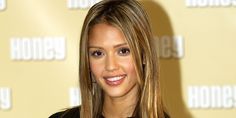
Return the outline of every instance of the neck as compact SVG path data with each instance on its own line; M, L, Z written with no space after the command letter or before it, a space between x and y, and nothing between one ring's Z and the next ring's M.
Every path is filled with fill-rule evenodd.
M133 86L137 88L133 89L123 96L119 97L114 97L108 96L106 93L104 98L103 113L104 117L109 118L118 118L131 117L137 104L138 92L138 85ZM131 92L132 91L134 92Z

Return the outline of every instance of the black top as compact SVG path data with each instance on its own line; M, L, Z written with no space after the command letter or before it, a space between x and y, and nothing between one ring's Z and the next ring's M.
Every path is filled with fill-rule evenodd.
M50 116L49 118L80 118L80 107L73 107L75 108L68 109L64 111L58 112ZM102 116L98 117L101 118L105 118Z
M80 118L80 107L73 107L75 108L68 109L64 111L58 112L50 116L49 118ZM169 115L165 113L165 118L170 118ZM98 118L104 118L102 115Z
M74 108L68 109L64 111L58 112L50 116L49 118L80 118L80 107L76 107Z

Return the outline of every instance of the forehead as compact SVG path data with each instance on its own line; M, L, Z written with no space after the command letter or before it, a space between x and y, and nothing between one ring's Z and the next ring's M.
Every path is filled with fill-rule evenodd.
M101 24L97 24L92 27L89 33L89 37L88 35L89 41L89 45L95 45L93 44L100 45L104 44L108 45L111 45L115 43L122 43L126 42L126 39L122 31L116 27L105 23L99 23Z

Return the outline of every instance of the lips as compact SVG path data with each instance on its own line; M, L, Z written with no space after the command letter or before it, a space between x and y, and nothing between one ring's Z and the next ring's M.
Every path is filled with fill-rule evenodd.
M123 75L109 76L104 77L104 79L107 85L108 84L110 86L117 86L121 84L126 76L126 74Z

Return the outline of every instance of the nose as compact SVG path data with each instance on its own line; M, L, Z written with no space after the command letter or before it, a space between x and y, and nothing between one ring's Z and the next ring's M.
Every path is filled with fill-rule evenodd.
M106 70L109 71L114 71L118 69L117 60L115 56L113 55L108 55L106 61Z

